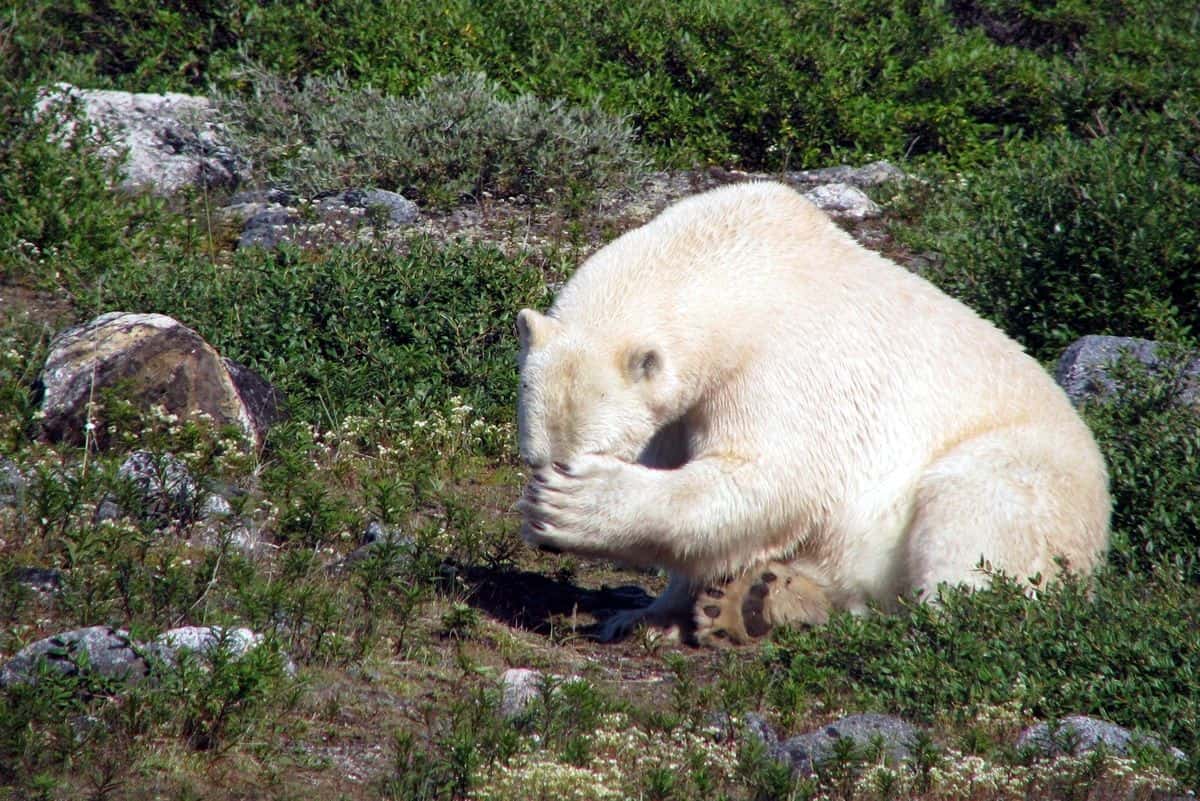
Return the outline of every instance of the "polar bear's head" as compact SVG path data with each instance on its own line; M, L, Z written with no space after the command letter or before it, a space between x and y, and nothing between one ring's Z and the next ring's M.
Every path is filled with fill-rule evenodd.
M525 462L536 468L553 462L567 463L580 454L602 454L633 462L660 429L679 415L677 378L667 354L655 343L638 339L615 341L592 332L578 332L556 319L525 308L518 316L520 386L518 398L518 425L520 453Z

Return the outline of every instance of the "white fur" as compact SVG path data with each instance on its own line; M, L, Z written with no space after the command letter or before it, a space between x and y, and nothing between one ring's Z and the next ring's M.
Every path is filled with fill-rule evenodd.
M526 539L536 545L669 568L675 581L666 605L680 604L681 588L731 575L770 558L796 558L825 586L834 605L857 610L915 591L933 594L939 582L981 584L980 560L1019 578L1055 575L1057 560L1086 575L1102 560L1107 544L1110 503L1104 462L1089 431L1046 372L998 329L921 278L863 248L800 195L777 183L733 185L684 200L596 253L580 267L546 316L525 309L521 314L520 451L536 472L522 503Z

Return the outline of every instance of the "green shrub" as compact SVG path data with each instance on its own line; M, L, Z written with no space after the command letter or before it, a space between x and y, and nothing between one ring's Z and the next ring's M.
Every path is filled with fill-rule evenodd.
M1024 343L1038 358L1054 359L1067 344L1083 334L1129 335L1176 341L1193 341L1200 329L1200 235L1195 209L1200 206L1200 125L1195 110L1180 108L1161 118L1158 127L1128 123L1117 133L1086 141L1060 137L1044 143L1013 147L1009 156L989 170L941 185L915 227L901 233L914 249L940 252L946 260L930 277Z
M1164 352L1162 373L1154 377L1132 364L1119 364L1114 374L1122 390L1113 400L1091 402L1083 409L1107 460L1114 503L1111 562L1117 570L1144 575L1159 566L1175 571L1185 580L1200 583L1200 503L1196 491L1200 484L1200 409L1179 403L1186 353L1176 358Z
M340 77L308 77L298 89L278 76L252 68L245 73L250 89L246 95L227 93L217 96L245 150L265 164L274 181L307 194L343 186L382 186L413 194L427 202L451 205L464 197L525 195L542 200L553 196L576 205L603 187L622 186L640 167L631 129L619 118L600 110L596 103L573 109L523 93L508 101L482 74L436 77L412 98L394 98L368 88L353 89Z
M47 288L68 285L79 286L106 270L129 265L161 226L170 226L160 202L148 197L124 198L113 187L119 176L119 164L100 155L106 139L79 117L80 110L74 102L58 104L40 115L32 112L39 95L32 87L6 87L0 83L0 250L4 277L26 277Z
M254 368L281 387L299 418L324 425L336 424L346 413L393 409L416 413L443 404L454 394L491 419L509 419L515 396L515 342L511 324L516 309L539 302L543 288L536 268L486 247L443 246L421 239L405 254L370 250L366 247L335 250L317 259L294 250L237 252L228 267L185 258L164 276L154 264L108 276L103 288L102 308L143 308L173 316L197 330L221 352Z
M1198 590L1167 575L1128 577L1110 575L1100 582L1093 599L1080 583L1052 587L1035 600L1027 599L1018 584L1006 579L981 592L945 591L941 608L914 604L905 615L835 616L827 626L781 632L764 657L783 672L771 693L783 709L795 698L841 696L860 708L885 710L925 721L943 715L967 724L986 707L1013 705L1035 718L1088 713L1129 727L1159 733L1187 752L1197 754L1197 711L1191 700L1200 665L1200 641L1195 636L1193 620L1200 609Z

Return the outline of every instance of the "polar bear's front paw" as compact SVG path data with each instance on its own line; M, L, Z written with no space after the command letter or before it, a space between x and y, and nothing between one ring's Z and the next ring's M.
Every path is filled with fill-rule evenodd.
M586 456L569 465L559 463L540 470L533 475L517 507L525 519L521 534L528 544L551 551L571 551L600 556L607 555L626 527L621 515L628 507L627 491L622 489L628 464L612 458L600 456Z

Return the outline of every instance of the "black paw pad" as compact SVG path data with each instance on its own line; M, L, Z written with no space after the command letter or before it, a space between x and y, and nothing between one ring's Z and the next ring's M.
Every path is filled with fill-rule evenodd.
M770 624L764 619L762 596L748 595L742 603L742 614L746 632L752 637L761 637L770 631Z
M715 605L710 605L703 607L703 612L708 618L715 619L720 616L720 608Z
M705 589L704 594L713 599L721 599L725 597L725 592L719 588L713 587Z

